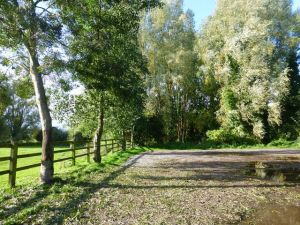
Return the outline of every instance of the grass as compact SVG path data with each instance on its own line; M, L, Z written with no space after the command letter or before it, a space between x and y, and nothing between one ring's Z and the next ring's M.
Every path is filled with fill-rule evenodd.
M145 151L144 147L130 150L112 153L104 156L102 164L89 164L80 161L74 166L66 166L62 169L56 169L54 185L48 186L43 186L38 184L38 179L34 174L30 174L29 170L25 172L27 176L27 181L18 181L18 185L15 189L10 189L5 186L1 186L0 191L0 224L29 224L34 221L39 224L52 224L61 223L64 219L64 215L68 214L72 215L77 213L76 209L79 203L83 201L98 188L105 184L109 179L104 180L106 176L113 176L113 171L130 157ZM35 169L36 174L39 169ZM32 152L37 149L31 149ZM23 151L29 151L25 149Z
M299 140L295 141L288 141L281 139L270 142L269 144L257 144L253 145L245 144L222 144L209 141L205 141L201 143L173 143L161 144L150 146L154 150L166 149L171 150L200 150L221 149L300 149L300 142Z
M211 142L206 141L199 144L195 143L187 143L183 144L179 143L173 143L163 144L151 146L151 149L156 150L164 149L175 150L175 149L182 150L193 150L199 149L203 150L210 149L275 149L273 148L282 149L300 149L300 142L294 141L288 141L280 139L275 141L274 141L267 145L260 144L254 145L240 145L218 144ZM17 185L25 185L34 182L38 182L39 176L39 167L31 169L17 172ZM18 167L20 167L38 163L40 162L40 156L30 158L18 159ZM37 153L41 152L40 147L34 146L29 147L23 147L19 148L18 153L19 155L24 154ZM71 160L62 162L55 163L55 169L63 173L68 170L71 165ZM2 175L0 178L0 187L8 188L8 175ZM6 148L0 148L0 157L10 156L10 149ZM60 159L62 158L71 157L71 152L55 154L55 159ZM4 162L0 162L0 171L7 170L9 167L9 162L8 161ZM86 165L86 157L76 158L76 162L82 165ZM63 147L56 147L55 150L59 150L68 148L68 145ZM80 150L75 153L80 154L85 153L85 150Z
M27 184L32 182L38 182L39 176L39 167L35 168L17 172L17 184L22 185ZM41 159L41 156L37 156L28 158L18 159L17 163L17 167L21 167L40 163ZM42 148L35 146L31 146L33 147L27 146L29 147L20 147L18 150L18 155L28 154L35 153L40 153ZM55 170L63 171L67 168L71 166L71 160L62 162L55 163ZM8 175L0 176L0 187L8 187ZM55 159L60 159L68 157L71 157L72 152L68 152L62 153L55 154ZM5 157L10 155L10 149L6 148L0 148L0 157ZM3 171L9 169L9 161L0 162L0 171ZM82 163L86 162L86 156L81 158L77 158L76 160L78 163ZM63 146L59 147L55 147L55 151L69 148L67 146ZM87 150L78 150L75 154L83 154Z

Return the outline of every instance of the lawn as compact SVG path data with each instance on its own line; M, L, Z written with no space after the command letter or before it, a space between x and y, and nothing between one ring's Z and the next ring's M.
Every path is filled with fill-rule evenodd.
M40 167L34 168L22 171L18 171L16 181L17 185L25 185L34 182L38 182L39 178L39 173ZM18 159L17 167L21 167L40 163L41 159L41 156L36 156L34 157ZM41 153L41 147L33 146L27 147L20 147L18 150L18 155L28 154L35 153ZM59 162L54 165L56 171L63 172L71 166L72 166L71 160L66 160L68 161ZM8 175L2 175L0 178L0 188L4 188L8 187ZM68 152L64 153L56 153L54 160L70 157L72 156L72 152ZM0 148L0 157L5 157L10 155L10 149L6 148ZM9 166L9 161L0 162L0 171L8 170ZM85 155L84 157L76 158L76 163L79 163L80 165L87 164L87 158ZM69 146L58 146L60 147L55 147L55 151L69 148ZM81 150L77 150L76 153L77 155L86 153L86 149ZM102 150L102 155L104 152ZM93 157L91 154L91 159ZM92 147L91 150L92 152Z
M130 157L145 151L144 147L129 150L110 153L104 156L102 164L88 163L79 161L75 166L70 166L62 167L62 170L56 168L56 174L55 184L51 186L40 186L37 181L37 177L33 178L35 175L25 171L29 179L25 182L13 189L5 188L0 188L0 224L29 224L34 221L37 224L46 224L61 223L64 219L64 214L77 214L76 207L83 201L99 187L99 182L102 181L101 186L104 185L106 176L114 176L113 170L114 171ZM38 168L34 171L38 176ZM53 212L57 209L60 213ZM64 207L67 202L67 207Z

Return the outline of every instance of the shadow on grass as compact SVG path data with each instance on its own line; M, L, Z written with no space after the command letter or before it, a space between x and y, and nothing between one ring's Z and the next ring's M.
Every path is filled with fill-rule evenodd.
M14 207L10 207L6 209L1 209L0 214L0 221L2 221L26 208L29 208L33 206L43 199L47 197L50 193L50 186L45 186L41 188L43 189L42 190L38 190L34 195L35 196L31 197L25 201L18 202Z
M53 185L45 185L31 188L26 186L24 190L20 187L15 189L12 194L2 197L3 202L8 201L13 199L17 199L17 204L12 207L4 207L0 209L0 225L2 221L9 221L9 224L17 224L14 221L14 214L17 218L19 213L23 215L19 215L25 218L28 214L32 215L33 214L37 215L40 211L46 208L50 211L62 210L63 215L48 218L45 224L51 224L55 223L62 224L64 216L72 213L77 207L79 203L88 199L88 197L101 188L107 185L112 180L136 162L143 155L139 155L136 159L131 161L131 163L113 172L99 183L88 183L77 181L91 173L104 173L109 168L120 166L127 159L133 156L148 150L147 148L138 148L140 149L131 150L109 154L103 158L103 163L99 164L93 164L89 166L85 165L79 165L75 167L67 174L67 178L64 180L58 177L56 177ZM80 187L84 188L84 192L78 196L75 196L73 200L68 202L62 207L51 207L51 205L36 207L37 204L52 194L58 194L63 193L63 188L68 185L74 187ZM33 197L26 198L26 194L32 195L30 193L34 193ZM63 174L57 174L62 176Z
M180 177L154 176L139 176L135 178L149 180L149 185L125 185L117 183L111 183L119 176L125 173L126 170L134 165L139 160L146 155L151 154L146 152L134 158L117 170L113 172L99 183L83 182L74 183L78 187L85 187L85 192L60 207L52 208L55 216L49 217L44 224L63 224L65 218L70 216L77 212L77 206L84 202L88 201L93 194L101 189L122 189L137 190L142 189L146 190L155 189L159 189L163 190L170 189L199 189L218 188L222 189L233 188L271 188L294 187L299 186L294 183L286 183L282 184L278 183L264 184L237 184L231 183L248 179L248 176L242 175L234 175L225 169L236 168L234 169L245 167L248 163L236 162L225 162L217 164L214 162L208 163L204 163L206 165L201 165L202 163L198 163L198 167L195 165L182 164L178 163L174 168L178 169L187 167L196 168L208 167L212 169L221 168L225 170L220 172L219 173L212 170L211 174L206 176L202 175L184 178ZM195 180L213 180L225 182L229 182L218 185L203 185L175 184L165 185L165 180L182 180L186 181ZM164 184L159 184L160 180ZM61 212L58 216L57 212Z
M65 217L71 215L71 214L76 212L79 204L88 200L92 195L94 193L98 191L103 188L108 188L111 186L110 183L112 181L122 174L129 168L135 164L138 160L144 156L145 155L141 154L136 157L124 166L120 167L118 170L114 171L108 176L101 181L100 183L80 182L74 184L75 186L80 187L84 187L85 191L81 194L65 204L63 206L51 208L51 211L58 212L60 212L60 215L54 214L55 216L50 217L42 224L63 224L64 220Z
M66 180L59 180L55 185L58 190L63 189L65 185L81 189L82 191L79 195L75 195L69 200L59 206L51 205L46 206L47 211L51 212L46 220L42 224L63 224L65 219L66 218L72 216L78 212L78 206L87 201L98 191L101 189L130 189L134 190L143 189L159 189L163 190L168 189L184 189L231 188L249 188L292 187L299 186L296 184L246 184L245 185L228 183L217 185L190 185L172 184L168 185L156 183L152 184L155 182L170 180L182 180L186 181L193 180L213 180L226 182L241 181L247 179L247 176L233 176L230 171L225 171L232 168L235 169L245 167L248 163L238 162L226 162L218 163L214 162L206 163L200 162L195 164L181 163L177 163L170 167L162 167L160 168L185 169L189 168L193 169L212 168L211 174L199 174L198 176L186 177L177 177L157 176L153 175L149 176L143 176L139 175L136 179L145 180L149 180L149 185L133 185L113 184L112 182L121 175L125 173L127 169L133 166L144 156L150 154L158 154L154 153L145 152L151 150L150 148L142 148L137 151L120 152L104 158L104 163L87 169L85 166L79 166L71 172ZM0 218L7 218L12 216L13 214L24 211L29 207L33 206L45 198L52 193L51 187L44 187L43 191L37 192L35 196L23 202L18 203L18 205L10 209L4 211L0 213ZM125 160L134 155L137 155L122 166L113 171L97 183L90 182L85 180L81 181L77 179L93 173L106 172L105 168L110 168L114 166L120 166ZM33 211L36 216L45 208L39 207ZM212 170L220 168L226 170L217 172ZM185 152L189 155L192 152ZM26 211L25 214L26 219Z

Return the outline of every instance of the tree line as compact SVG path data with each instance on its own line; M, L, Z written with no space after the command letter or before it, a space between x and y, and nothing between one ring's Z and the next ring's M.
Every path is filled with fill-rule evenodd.
M32 132L41 126L42 148L41 183L51 183L53 179L53 118L68 127L72 135L82 134L83 138L94 139L94 162L101 162L101 140L104 136L130 138L140 144L148 144L175 142L198 142L208 140L220 143L266 143L279 138L294 140L299 137L300 127L300 83L298 62L300 22L299 12L292 11L292 0L256 0L251 2L244 0L218 0L216 10L202 25L199 31L195 30L194 14L191 10L183 11L183 0L162 1L156 0L63 0L0 0L0 43L1 51L0 98L0 127L7 127L1 140L10 139L12 143L21 140L32 138Z

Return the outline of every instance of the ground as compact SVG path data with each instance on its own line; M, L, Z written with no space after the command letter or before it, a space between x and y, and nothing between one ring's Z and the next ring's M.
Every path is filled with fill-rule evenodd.
M3 198L6 206L0 204L4 209L0 213L0 218L12 218L3 221L8 224L20 223L35 224L152 224L266 224L300 224L300 202L299 173L300 151L292 150L241 150L177 151L165 151L148 151L131 158L127 163L100 172L95 170L79 181L62 181L54 187L40 191L28 197L28 190L24 192L24 197ZM26 204L35 205L30 213L23 212L26 216L18 216L12 215L22 208L20 203L10 207L9 205L19 199Z

